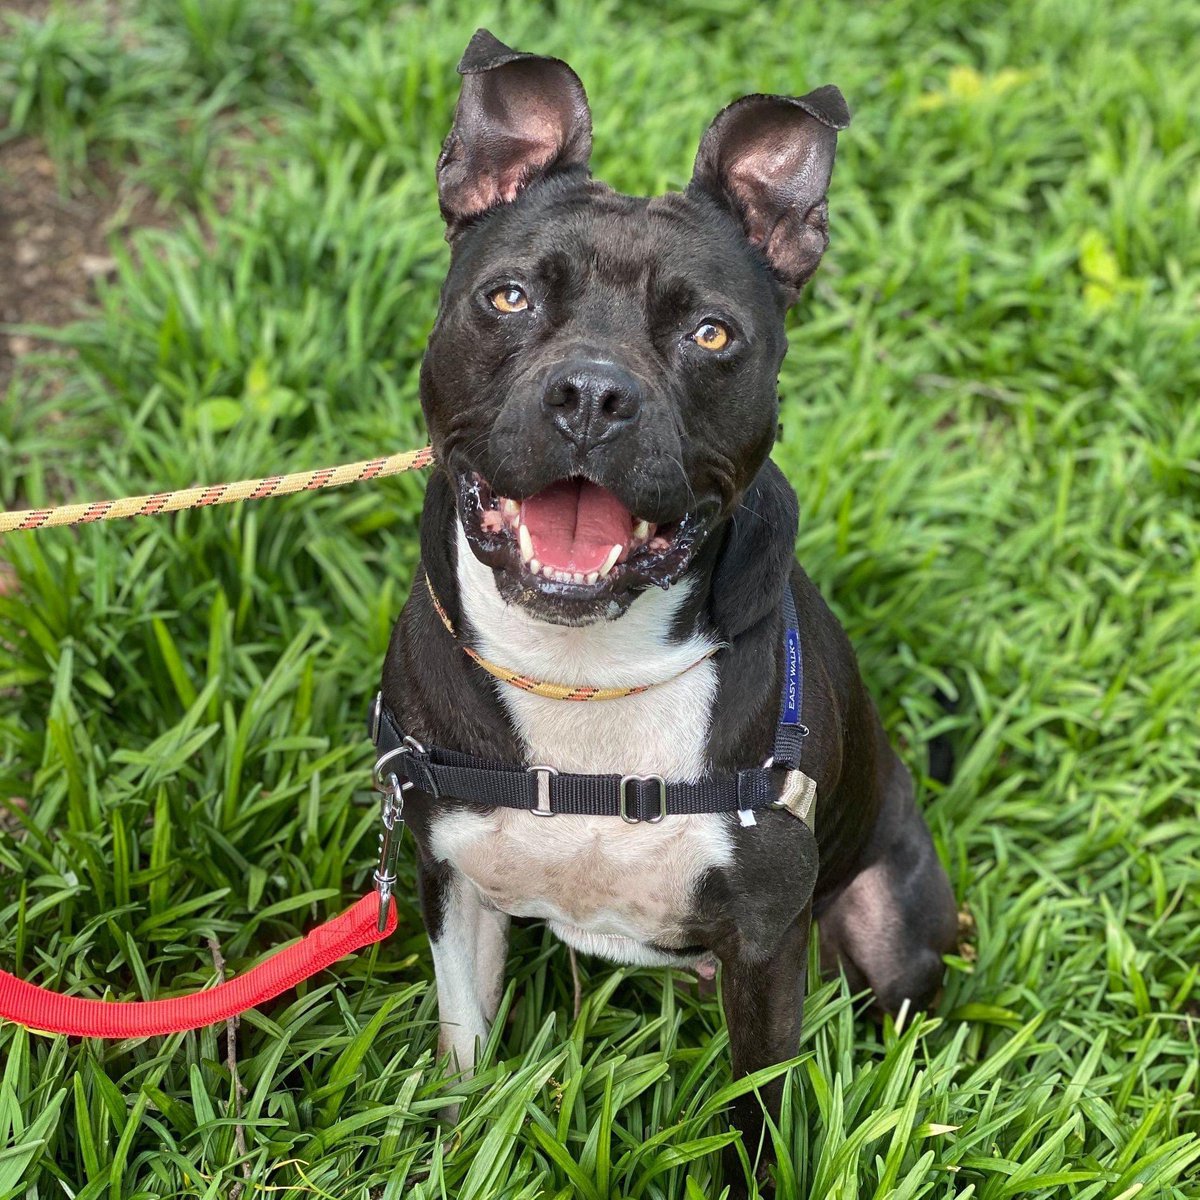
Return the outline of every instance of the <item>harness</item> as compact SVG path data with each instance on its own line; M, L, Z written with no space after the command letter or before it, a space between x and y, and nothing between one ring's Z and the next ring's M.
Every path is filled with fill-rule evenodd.
M424 744L407 733L379 693L370 708L369 731L376 748L375 785L383 795L384 823L376 881L380 897L380 921L384 920L396 879L395 862L406 792L414 788L432 797L483 807L524 811L549 819L563 814L619 818L628 823L656 823L676 815L737 813L742 826L756 825L755 811L766 809L786 809L813 831L816 783L800 769L802 746L810 731L801 719L803 704L803 656L793 592L790 583L784 587L781 693L772 755L762 765L691 782L669 781L659 774L587 774L563 772L547 765L504 762ZM478 657L460 641L459 646L475 661ZM448 618L442 622L453 635Z

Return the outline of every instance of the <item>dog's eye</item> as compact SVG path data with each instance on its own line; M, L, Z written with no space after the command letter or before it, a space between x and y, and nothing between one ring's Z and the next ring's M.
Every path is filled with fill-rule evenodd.
M704 350L712 352L719 352L727 346L730 340L730 334L727 328L718 322L711 320L705 320L694 330L690 336L693 341Z
M527 295L519 286L510 283L494 290L488 297L490 302L495 309L504 313L514 313L523 311L529 308L529 301Z

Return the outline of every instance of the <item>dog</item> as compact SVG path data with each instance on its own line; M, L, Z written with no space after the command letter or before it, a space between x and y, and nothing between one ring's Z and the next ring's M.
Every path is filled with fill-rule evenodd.
M812 919L820 922L822 957L887 1012L929 1004L958 931L954 895L914 800L910 775L888 743L845 633L793 556L799 503L769 455L778 430L777 376L786 347L785 314L817 267L828 242L827 191L847 106L835 86L796 97L749 95L722 109L702 138L688 188L652 198L624 196L590 177L591 121L583 84L564 61L512 50L480 29L461 59L462 90L436 175L452 258L420 374L422 403L438 465L422 510L419 574L389 643L374 720L382 778L390 779L418 848L421 908L433 951L443 1052L468 1073L501 999L510 919L542 918L569 947L625 964L694 966L717 962L735 1078L782 1061L798 1051ZM764 1173L763 1105L753 1095L736 1102L732 1118ZM768 1113L779 1114L782 1080L759 1090Z

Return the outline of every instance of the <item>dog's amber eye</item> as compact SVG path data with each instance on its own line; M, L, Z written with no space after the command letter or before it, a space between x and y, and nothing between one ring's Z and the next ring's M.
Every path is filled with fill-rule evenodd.
M494 308L505 313L515 313L528 309L529 303L527 295L521 288L514 284L507 284L491 292L489 296L490 302Z
M730 340L730 335L728 329L717 321L705 320L690 335L692 340L703 349L712 352L719 352L727 346Z

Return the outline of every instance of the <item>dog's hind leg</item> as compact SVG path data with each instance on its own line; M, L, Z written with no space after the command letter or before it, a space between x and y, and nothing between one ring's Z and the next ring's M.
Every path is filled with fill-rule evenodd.
M918 1009L931 1005L943 980L943 956L954 948L957 935L957 906L947 875L936 855L928 827L915 805L911 777L890 748L883 750L883 800L859 870L818 916L823 971L844 970L852 990L872 989L879 1009L897 1015L903 1008Z
M423 865L421 875L422 909L433 955L440 1021L439 1055L451 1057L451 1068L469 1075L475 1066L477 1045L486 1040L502 997L510 918L485 903L476 888L467 879L444 864Z

